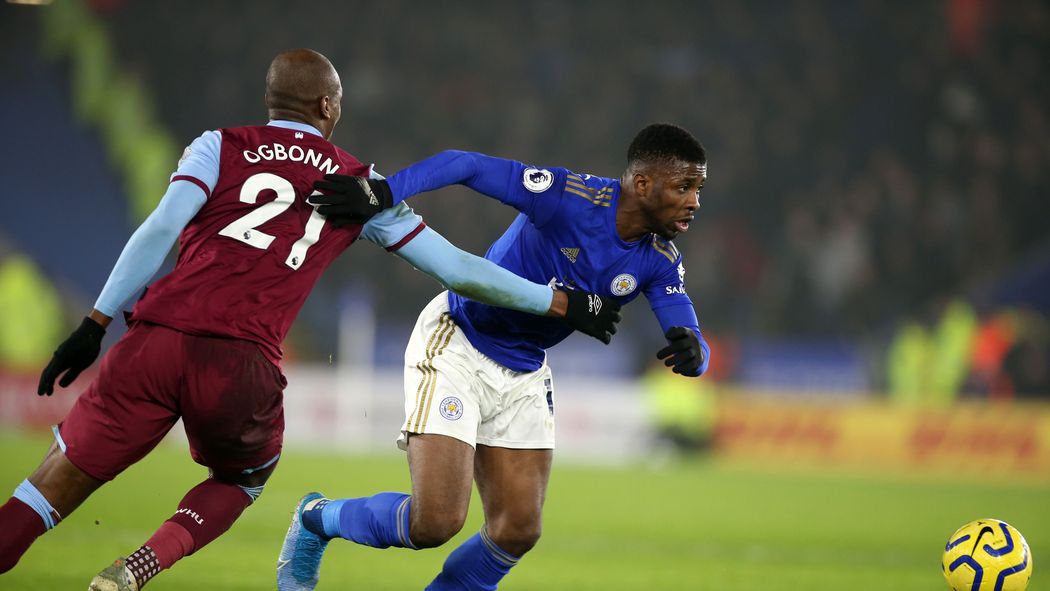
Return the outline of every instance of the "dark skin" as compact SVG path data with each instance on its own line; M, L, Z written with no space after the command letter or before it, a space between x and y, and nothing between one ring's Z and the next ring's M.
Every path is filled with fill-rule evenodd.
M690 162L675 159L668 162L631 162L621 179L621 193L616 214L616 226L619 237L628 242L638 241L650 232L668 240L672 240L680 233L686 231L699 205L699 194L706 180L706 163Z
M267 73L265 102L270 120L295 121L313 126L328 140L340 118L342 90L339 76L326 57L312 50L296 49L279 54L273 61ZM54 444L42 463L29 478L62 517L67 516L104 483L84 473L71 463ZM467 444L441 436L415 437L409 454L415 478L423 482L422 471L432 471L447 478L448 470L440 469L446 459L456 455L467 467L466 494L470 492L470 465L475 464L484 474L493 470L484 468L507 450L480 446L477 455ZM413 538L421 545L430 545L449 528L445 523L420 523L418 506L462 506L465 517L466 501L453 494L463 488L461 483L431 477L428 481L439 482L439 486L431 487L419 492L413 511ZM489 527L494 536L506 543L506 549L523 553L534 543L531 530L520 531L513 524L520 520L510 518L519 514L511 511L490 515ZM264 485L275 465L265 470L248 474L214 474L217 480L252 487ZM547 471L523 471L510 481L511 489L544 490ZM564 292L554 291L547 316L564 317L568 301ZM538 513L543 496L527 495L528 502L513 506L514 510ZM111 323L112 317L93 309L88 316L105 328ZM537 466L550 466L550 450L541 450L533 453L541 458ZM543 479L542 486L533 485L531 479ZM436 458L431 462L421 461L423 457ZM450 495L456 498L458 505L448 500ZM456 453L445 450L452 446Z
M326 139L330 138L340 118L342 89L338 74L328 59L319 53L306 49L294 49L279 54L272 62L267 73L265 102L270 120L280 119L308 124L319 130ZM67 516L104 483L88 475L72 464L56 445L52 445L41 465L28 478L62 517ZM273 466L267 469L249 474L213 474L216 479L228 483L252 487L263 485L273 470ZM94 308L88 316L104 328L111 324L112 318Z
M342 87L338 73L326 57L310 49L296 49L281 53L273 60L267 74L267 90L264 98L270 120L294 121L310 125L319 130L325 139L330 139L341 116ZM564 292L554 291L547 316L564 318L568 305L568 298ZM105 328L112 319L94 309L89 316Z
M264 98L270 120L294 121L310 125L319 130L325 139L330 139L341 116L342 89L339 75L328 59L319 53L308 49L294 49L279 54L271 64L266 77L266 92Z
M444 435L422 434L409 437L408 457L413 486L413 499L410 515L410 538L419 548L440 546L459 532L466 520L472 481L476 482L485 514L485 528L490 538L501 548L515 556L522 556L537 543L542 531L542 513L553 457L553 449L512 449L479 445L475 449L463 442ZM706 179L706 164L673 160L661 163L631 162L621 181L621 194L616 213L617 234L625 241L638 241L650 232L670 240L686 229L699 205L698 195Z
M327 58L318 52L307 49L293 49L277 55L271 63L266 76L266 92L264 98L270 120L280 120L293 121L310 125L320 131L325 139L329 140L341 116L342 87L338 73ZM113 318L93 308L88 316L104 328L108 327Z

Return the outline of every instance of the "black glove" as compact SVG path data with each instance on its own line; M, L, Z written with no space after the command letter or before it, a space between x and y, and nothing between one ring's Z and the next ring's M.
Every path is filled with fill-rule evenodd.
M63 387L67 387L78 377L81 372L92 364L99 355L102 339L105 333L105 329L95 321L85 317L79 327L56 349L51 360L42 372L38 388L38 395L51 395L54 390L54 383L59 374L66 372L58 384Z
M674 368L672 372L688 376L695 376L704 359L704 354L695 331L685 327L677 326L671 328L665 333L665 337L670 344L657 352L657 358L664 360L665 366Z
M616 333L616 325L621 319L620 304L607 298L603 298L595 294L576 291L565 291L568 299L566 312L563 320L573 328L597 339L606 344L610 343L612 335Z
M317 211L324 216L336 227L354 224L365 224L370 218L393 205L393 196L387 181L355 176L332 174L326 174L323 180L314 182L314 188L324 193L320 195L313 195L308 198L308 203L317 207Z

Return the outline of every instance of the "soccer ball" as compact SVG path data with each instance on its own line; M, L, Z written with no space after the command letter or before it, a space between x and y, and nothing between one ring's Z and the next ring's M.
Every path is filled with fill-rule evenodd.
M1027 587L1032 571L1032 557L1028 545L1018 530L1006 523L995 519L981 519L964 525L949 537L942 559L942 572L950 588L956 591L1022 591Z

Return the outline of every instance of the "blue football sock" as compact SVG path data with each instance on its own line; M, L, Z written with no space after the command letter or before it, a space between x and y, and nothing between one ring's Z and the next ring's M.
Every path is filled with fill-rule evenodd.
M414 548L409 538L409 516L411 497L407 494L386 492L367 497L353 499L333 500L320 507L323 534L328 537L340 537L361 544L377 548L398 547Z
M445 561L442 572L426 587L424 591L495 591L500 581L518 561L521 557L515 557L498 547L490 538L484 529L473 536L453 551Z

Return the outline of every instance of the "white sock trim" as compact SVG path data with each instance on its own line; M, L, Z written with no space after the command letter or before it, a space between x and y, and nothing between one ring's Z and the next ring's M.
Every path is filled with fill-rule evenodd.
M34 510L41 517L48 531L57 525L57 521L60 517L56 510L51 506L49 502L29 480L26 479L14 490L13 497L24 503Z
M63 453L67 452L66 451L66 444L63 439L60 433L58 425L52 425L52 429L56 442Z

